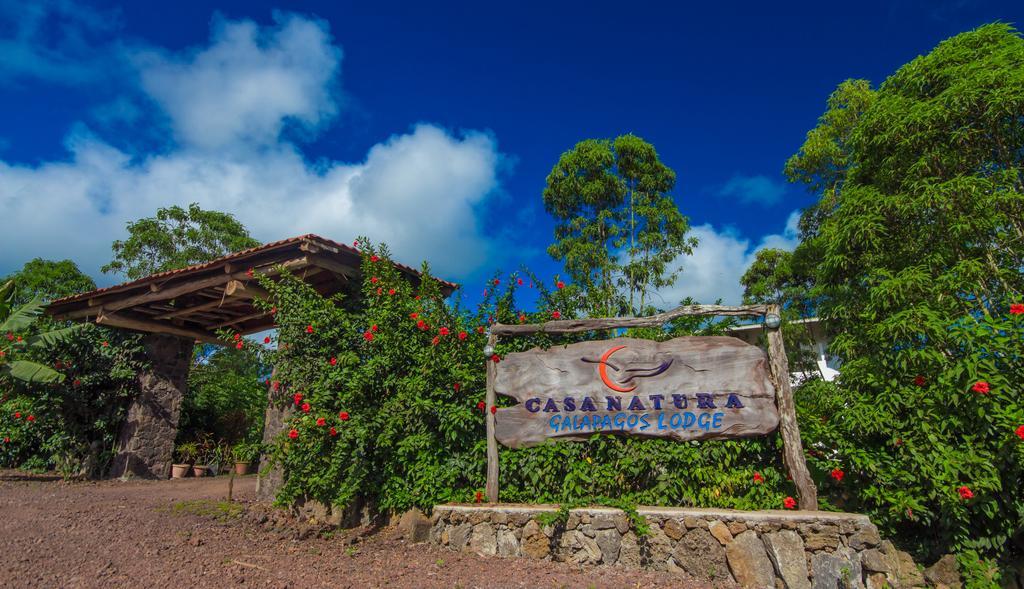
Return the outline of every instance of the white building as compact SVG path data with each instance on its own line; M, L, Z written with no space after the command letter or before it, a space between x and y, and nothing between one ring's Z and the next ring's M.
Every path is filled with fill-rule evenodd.
M831 382L839 373L841 362L839 358L828 353L828 347L830 340L822 322L816 317L787 322L783 328L788 330L799 329L806 330L813 343L804 348L814 353L817 373L809 373L802 371L791 372L791 384L795 385L815 376ZM727 330L727 334L755 345L763 345L763 341L760 337L764 328L762 324L739 325ZM789 352L792 370L794 368L792 360L793 353Z

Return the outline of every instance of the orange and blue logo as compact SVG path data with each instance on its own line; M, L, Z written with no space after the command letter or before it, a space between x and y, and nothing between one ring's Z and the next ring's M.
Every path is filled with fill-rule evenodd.
M620 368L619 364L610 362L612 355L628 346L620 345L609 349L597 360L586 358L581 358L582 362L597 364L599 377L606 386L614 391L624 393L631 392L637 388L636 379L653 377L664 373L672 364L674 360L670 359L662 362L656 366L646 367Z

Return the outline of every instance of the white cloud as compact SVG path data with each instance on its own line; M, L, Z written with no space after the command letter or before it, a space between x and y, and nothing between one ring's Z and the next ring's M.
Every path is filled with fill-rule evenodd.
M730 228L716 230L710 223L694 227L691 233L701 241L692 255L681 256L676 262L676 267L682 265L683 271L672 288L663 290L659 293L663 303L659 306L672 308L688 295L703 304L712 304L721 297L723 304L741 304L743 289L739 279L754 261L757 251L767 248L793 250L798 243L798 231L799 211L793 211L789 216L782 233L763 236L756 245Z
M68 160L29 165L0 162L0 216L5 222L0 237L0 275L33 257L71 258L94 277L110 257L110 242L125 236L126 222L154 214L158 207L197 202L204 208L233 213L262 242L313 232L348 243L359 234L389 245L398 259L416 265L426 258L440 275L457 279L478 268L492 251L491 241L481 233L475 210L500 187L499 174L504 159L491 135L470 131L456 133L426 123L374 145L361 162L309 161L297 146L279 135L287 121L296 121L308 128L323 124L335 110L337 70L341 54L323 24L294 16L278 16L273 26L262 29L247 21L215 23L210 46L183 56L151 51L137 62L156 103L166 109L180 144L158 154L125 153L80 124L66 139Z
M728 180L719 191L720 196L734 198L745 204L757 204L763 206L771 206L781 201L786 191L785 185L778 181L763 175L749 175L736 174Z
M275 12L273 27L262 28L252 21L230 21L214 18L211 46L180 56L152 50L139 52L132 59L138 66L143 89L169 114L176 137L185 144L210 149L243 142L248 146L277 142L283 125L290 120L307 128L314 128L329 120L337 111L334 92L343 52L333 43L326 23Z

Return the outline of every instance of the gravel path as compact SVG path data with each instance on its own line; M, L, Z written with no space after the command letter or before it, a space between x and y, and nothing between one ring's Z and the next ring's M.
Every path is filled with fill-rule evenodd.
M388 527L365 537L352 530L318 538L300 526L284 530L257 525L263 509L251 503L256 480L251 476L235 479L235 505L217 503L226 496L228 482L226 477L164 481L113 481L64 483L55 477L0 470L0 587L147 587L184 589L190 587L275 587L500 588L668 588L694 589L707 586L670 573L631 571L611 567L581 568L564 563L492 558L452 552L425 544L408 544Z

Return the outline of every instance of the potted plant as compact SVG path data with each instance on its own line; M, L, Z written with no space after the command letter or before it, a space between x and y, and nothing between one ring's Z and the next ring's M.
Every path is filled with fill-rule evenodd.
M259 443L246 443L242 442L235 445L232 450L235 463L235 473L238 475L244 475L249 474L252 465L259 457L261 448Z
M209 470L209 463L212 457L212 452L216 452L216 446L212 446L208 442L199 447L197 459L198 463L194 465L192 470L194 476L199 477L206 476Z
M172 464L172 470L171 474L172 478L183 478L187 476L193 465L199 453L199 448L197 444L193 442L187 442L179 445L176 450L178 457L181 462Z

